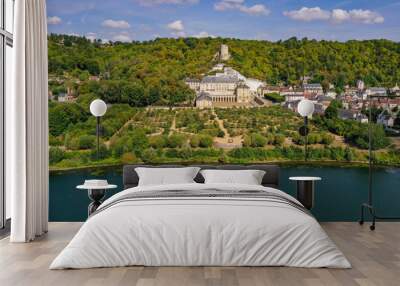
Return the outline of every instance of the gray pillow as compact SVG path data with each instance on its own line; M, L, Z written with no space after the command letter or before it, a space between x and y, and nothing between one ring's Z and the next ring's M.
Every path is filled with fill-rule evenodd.
M200 169L199 167L160 168L154 168L138 167L134 169L138 175L139 179L138 186L158 185L175 184L195 183L194 179L198 173Z
M205 180L205 184L216 183L229 183L238 184L257 185L262 185L262 180L266 172L261 170L221 170L207 169L200 172Z

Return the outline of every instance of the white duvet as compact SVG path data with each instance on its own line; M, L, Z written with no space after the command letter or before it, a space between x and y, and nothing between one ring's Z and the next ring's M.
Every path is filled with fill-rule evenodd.
M125 201L111 206L88 219L68 245L51 264L50 269L108 267L135 265L156 266L280 266L350 268L350 264L313 217L289 205L255 199L234 199L229 198L187 198L183 199L171 198L153 199L137 201ZM182 184L176 185L137 187L128 189L113 196L104 202L100 208L131 192L162 190L202 190L212 188L223 190L264 190L285 196L294 201L292 197L278 190L261 186L230 184Z

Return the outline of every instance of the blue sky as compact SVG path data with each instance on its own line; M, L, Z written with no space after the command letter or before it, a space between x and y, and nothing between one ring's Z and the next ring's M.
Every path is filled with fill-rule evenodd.
M400 0L386 1L373 0L363 1L358 0L328 1L315 0L301 1L282 0L278 1L248 0L47 0L48 24L49 32L82 35L91 38L126 41L137 40L148 40L156 37L205 36L212 36L231 37L245 39L258 39L275 41L295 36L299 38L305 37L319 39L345 41L351 39L369 39L384 38L400 42Z

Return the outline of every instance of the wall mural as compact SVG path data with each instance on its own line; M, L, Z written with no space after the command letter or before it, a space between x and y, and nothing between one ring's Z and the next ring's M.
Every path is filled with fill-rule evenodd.
M400 141L395 136L400 128L399 98L383 97L387 94L399 94L399 72L394 72L400 59L400 44L384 40L336 42L291 39L278 42L209 38L156 39L151 41L132 43L92 41L83 37L53 34L49 38L49 89L50 161L51 169L65 169L96 165L109 165L141 162L150 163L182 162L193 163L242 163L304 160L304 137L297 132L303 121L296 111L299 100L306 98L314 102L315 111L309 123L309 161L366 162L368 144L367 113L368 108L367 94L381 94L383 98L375 97L373 103L373 147L376 151L376 162L388 165L400 165ZM89 105L97 97L107 102L108 109L101 122L99 160L96 148L96 119L90 114ZM375 54L379 49L385 49L385 54Z
M373 169L374 200L384 208L384 215L398 216L400 157L400 82L400 33L394 33L399 21L395 0L364 3L360 1L313 1L312 7L302 7L297 1L219 0L133 0L93 1L47 0L49 75L49 142L50 175L49 218L53 221L84 221L87 217L88 193L74 190L87 179L105 179L119 187L107 192L108 197L122 190L122 165L133 163L158 164L170 163L177 164L207 163L218 164L242 164L263 163L280 164L280 189L292 195L296 193L296 183L288 179L293 176L317 176L323 178L318 183L313 214L320 221L354 221L360 218L360 204L367 200L369 176L369 114L371 110L372 159L375 164L384 165Z

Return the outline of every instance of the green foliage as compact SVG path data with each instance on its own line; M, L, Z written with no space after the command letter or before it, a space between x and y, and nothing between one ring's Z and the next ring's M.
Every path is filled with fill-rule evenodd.
M207 135L202 135L204 136L200 136L199 145L199 147L206 148L207 148L211 147L213 143L213 139L212 137Z
M348 147L346 147L344 156L345 160L349 162L353 161L353 159L354 155L352 150Z
M149 146L149 140L146 135L143 129L135 129L129 133L129 138L131 139L127 142L131 142L132 149L138 157L139 156L141 155L139 154Z
M196 135L195 135L191 137L190 141L190 145L192 148L196 148L199 147L200 143L200 136Z
M49 150L49 163L51 164L55 164L63 160L65 155L65 153L61 148L57 147L50 147Z
M167 140L168 140L165 136L161 135L156 135L158 136L153 136L149 137L149 144L152 148L159 149L163 148L167 146Z
M282 134L276 134L273 138L273 144L277 146L281 146L285 141L285 136Z
M49 109L49 130L50 134L54 136L58 136L66 131L67 128L72 124L78 123L86 120L88 116L87 112L79 105L74 103L55 103L53 107Z
M339 109L343 107L341 102L337 100L332 100L330 104L325 111L324 116L327 118L331 119L335 119L337 118L339 113Z
M345 139L363 149L368 149L369 139L368 126L357 126L360 128L355 128L345 135ZM371 146L373 150L381 149L387 147L390 143L389 139L387 138L384 130L382 125L372 124L371 127Z
M185 144L187 140L186 136L181 134L175 133L168 137L168 141L167 146L171 148L183 147Z
M269 93L264 95L264 97L267 99L277 103L280 103L285 101L285 97L280 95L279 93Z
M259 133L252 133L252 134L245 136L245 137L243 141L243 146L248 147L263 147L267 144L267 140L264 136Z
M217 137L223 138L225 136L225 132L223 130L219 129L218 130Z
M369 141L369 134L368 130L369 126L368 124L364 124L353 120L332 119L324 117L316 117L314 121L315 124L323 128L328 130L333 133L343 136L347 142L356 146L362 149L368 149ZM371 141L373 150L381 149L389 146L390 141L386 135L382 125L375 124L371 124L371 131L372 139Z
M83 135L79 137L79 149L90 149L94 147L96 143L96 136L90 135Z
M150 163L154 162L157 156L156 151L155 153L154 149L150 148L145 150L141 153L141 158L144 163Z
M100 144L99 149L99 151L97 151L97 146L92 148L90 155L90 157L92 161L96 161L97 159L101 160L105 159L110 156L111 153L110 152L107 147L103 144Z

